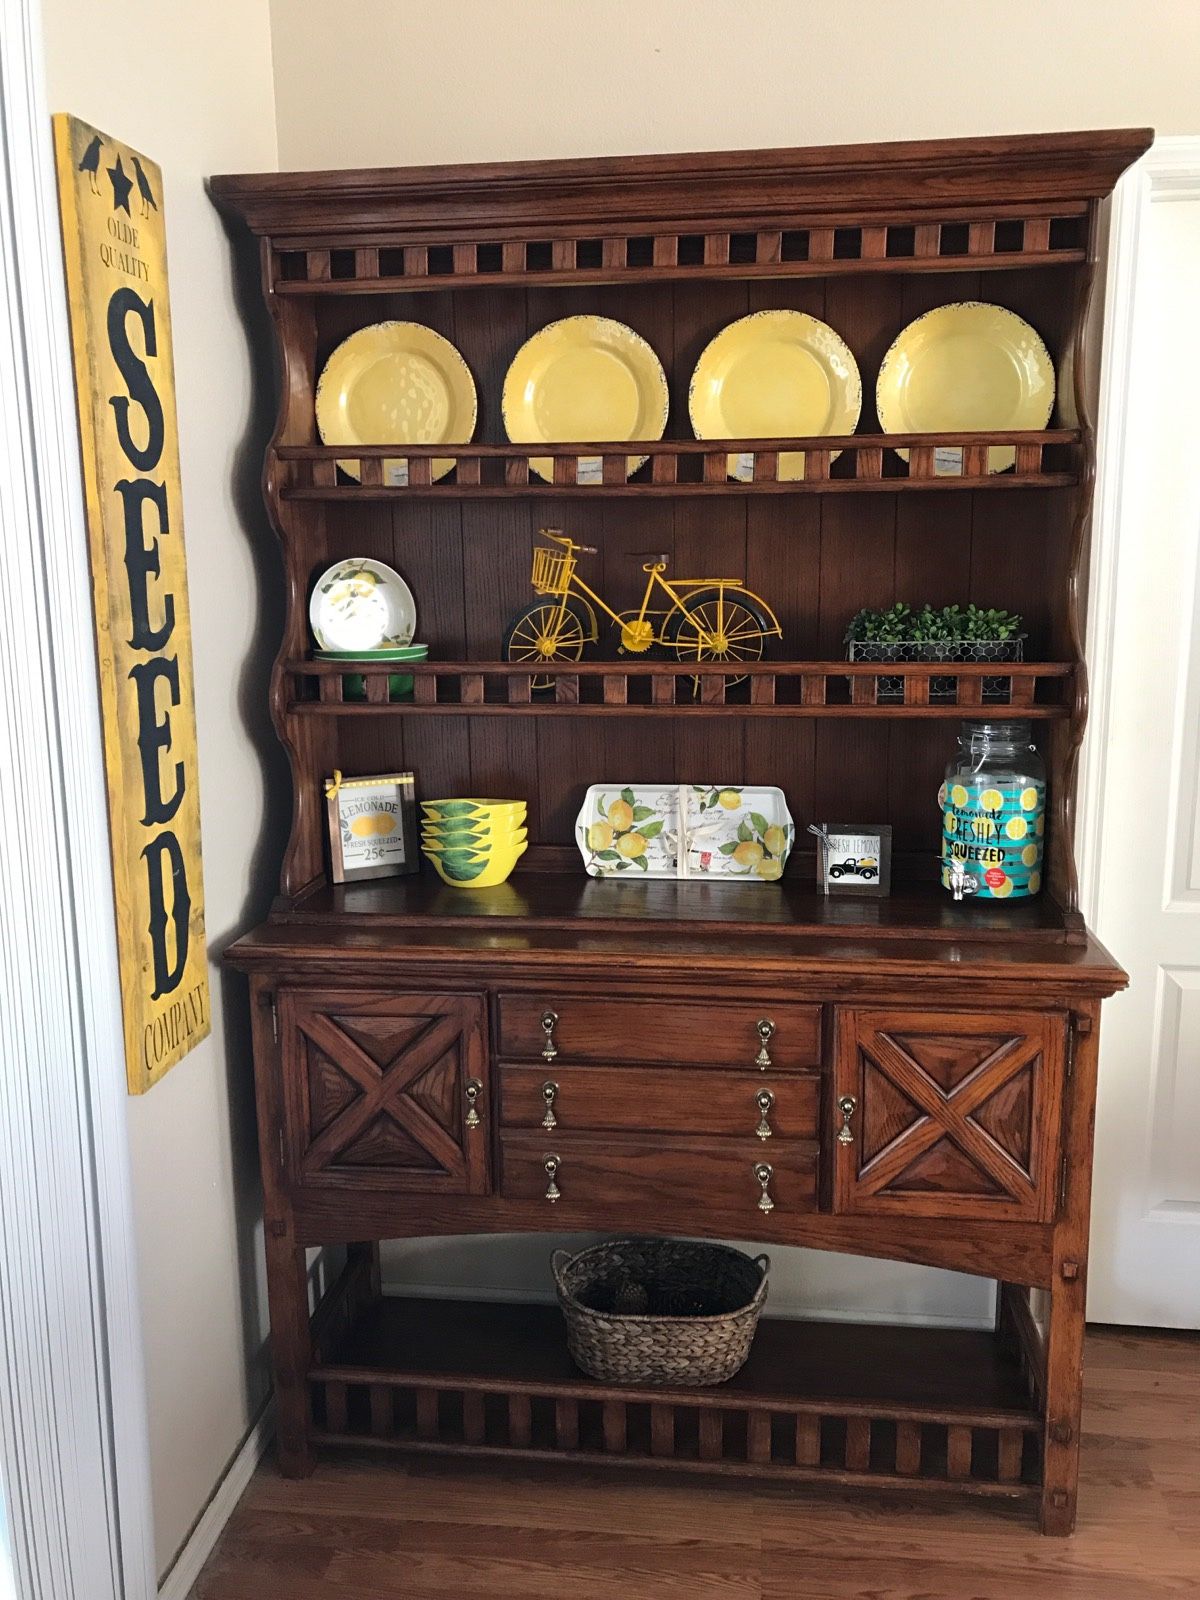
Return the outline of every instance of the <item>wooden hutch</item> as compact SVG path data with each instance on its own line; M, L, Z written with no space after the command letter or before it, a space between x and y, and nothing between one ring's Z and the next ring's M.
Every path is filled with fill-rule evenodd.
M1143 130L905 144L216 178L211 193L259 237L264 291L278 338L281 400L264 479L282 551L288 614L270 698L295 781L293 825L276 909L228 955L250 977L281 1466L300 1476L326 1443L615 1463L1033 1499L1045 1532L1068 1533L1075 1517L1099 1008L1126 978L1079 917L1072 840L1076 769L1087 704L1082 618L1094 449L1083 351L1106 195L1151 139ZM627 1390L586 1380L570 1363L555 1309L381 1297L378 1241L396 1237L556 1229L703 1233L937 1265L999 1280L997 1334L765 1320L747 1368L718 1390ZM1009 715L1031 718L1050 774L1046 890L1028 903L954 904L936 881L939 781L960 721L981 712L986 668L957 668L949 698L931 692L933 666L904 666L902 699L880 692L880 669L839 660L849 616L898 597L1009 607L1027 618L1030 660L1007 668ZM599 781L780 784L800 825L834 815L892 824L895 886L890 899L822 899L809 852L796 850L782 885L589 881L572 841L583 788ZM598 547L590 577L632 605L643 551L668 551L678 570L742 574L780 613L784 646L741 685L644 656L554 669L550 693L531 692L531 670L498 660L504 622L527 598L535 531L548 524ZM888 343L920 311L965 298L1009 306L1041 331L1061 375L1055 424L1041 433L889 436L876 431L873 382ZM507 363L532 330L577 310L613 315L649 339L671 377L669 434L629 482L624 442L538 448L555 461L550 484L504 438L498 403ZM687 382L703 345L734 317L775 306L807 310L830 322L853 348L865 380L861 432L838 439L698 442L688 436ZM507 885L475 894L445 888L430 874L334 888L326 879L322 781L338 767L350 775L413 768L421 794L526 798L532 847ZM355 482L314 433L315 380L333 347L355 328L394 316L431 324L463 351L480 393L476 444L358 448ZM389 702L386 667L368 671L365 702L344 701L339 669L310 660L306 602L315 574L345 554L386 559L413 587L430 655L409 702ZM305 1247L346 1244L346 1269L310 1318ZM779 450L805 451L803 480L776 481ZM988 447L1015 443L1015 468L988 476ZM728 452L753 455L752 482L727 481ZM407 485L385 484L383 458L405 454ZM762 1087L773 1092L770 1141L757 1137ZM961 447L956 476L935 475L942 447ZM546 1082L556 1083L553 1129L544 1126ZM452 455L455 470L434 482L430 460ZM547 1203L548 1159L561 1197Z

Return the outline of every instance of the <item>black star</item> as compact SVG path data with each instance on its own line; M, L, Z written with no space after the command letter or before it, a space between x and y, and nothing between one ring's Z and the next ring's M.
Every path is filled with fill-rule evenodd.
M113 190L113 209L123 208L131 216L129 198L133 185L132 180L125 175L120 155L118 154L115 165L106 169L110 178Z

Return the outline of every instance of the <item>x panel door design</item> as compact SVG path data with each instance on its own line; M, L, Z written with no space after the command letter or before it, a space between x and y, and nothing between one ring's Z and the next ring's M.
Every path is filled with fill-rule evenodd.
M1050 1221L1055 1213L1066 1025L1062 1015L1033 1013L984 1014L847 1009L839 1011L835 1063L834 1200L839 1213L920 1215Z
M488 1058L483 998L471 995L407 994L322 995L285 992L280 997L286 1090L287 1159L291 1182L301 1187L336 1187L375 1190L486 1193L489 1186L485 1121Z

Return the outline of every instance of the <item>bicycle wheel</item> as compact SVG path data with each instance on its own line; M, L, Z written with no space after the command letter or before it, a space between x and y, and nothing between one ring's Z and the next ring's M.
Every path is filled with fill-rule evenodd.
M591 620L582 606L569 600L562 611L557 601L547 599L533 602L521 610L510 622L503 641L504 658L517 663L544 661L580 661L585 645L592 636ZM554 688L554 677L548 676L531 678L531 690L544 691Z
M765 612L747 591L734 587L717 588L697 590L687 597L668 621L668 640L678 661L751 662L762 659L768 638L774 636L775 628ZM744 682L744 676L727 679L727 687Z

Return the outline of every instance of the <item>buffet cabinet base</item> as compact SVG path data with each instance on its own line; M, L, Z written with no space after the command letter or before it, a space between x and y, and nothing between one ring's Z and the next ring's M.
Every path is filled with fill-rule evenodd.
M1092 1124L1100 999L1124 980L1100 946L1059 947L1011 978L987 947L940 950L923 986L914 984L910 952L850 961L840 948L761 951L747 938L737 958L766 969L753 985L705 970L712 946L697 938L694 965L665 970L652 950L629 951L619 989L584 977L562 954L519 948L517 973L463 954L444 930L436 954L398 956L392 933L357 936L336 953L325 929L273 922L241 941L233 957L251 971L280 1461L286 1475L311 1472L318 1446L353 1444L422 1452L467 1452L1030 1499L1045 1533L1070 1533L1076 1509ZM996 1330L986 1333L764 1319L744 1371L719 1388L628 1389L592 1381L572 1365L557 1307L394 1298L382 1295L378 1242L390 1237L590 1230L755 1239L949 1267L999 1282ZM316 1245L346 1246L346 1267L310 1313L306 1250Z

